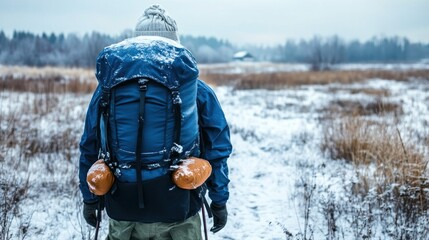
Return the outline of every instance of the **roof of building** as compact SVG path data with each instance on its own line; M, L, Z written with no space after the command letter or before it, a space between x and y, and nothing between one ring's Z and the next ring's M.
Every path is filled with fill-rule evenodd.
M251 58L253 57L249 52L245 51L240 51L236 53L233 56L233 58L247 58L245 57Z

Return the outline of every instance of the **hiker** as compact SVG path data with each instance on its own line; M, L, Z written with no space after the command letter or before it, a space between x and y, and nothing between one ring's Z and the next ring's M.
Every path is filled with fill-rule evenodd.
M211 200L209 209L213 216L213 225L210 230L214 233L219 232L227 223L227 214L226 204L229 197L227 160L232 150L229 129L223 112L215 94L209 86L198 78L198 71L195 60L187 49L180 45L176 22L158 5L153 5L146 9L136 24L135 37L105 48L98 57L96 74L99 84L90 102L86 117L84 131L80 144L79 185L83 198L83 215L87 223L94 227L100 223L95 211L105 207L109 218L109 231L107 239L174 239L202 239L200 211L204 204L206 189ZM211 175L204 184L193 190L185 190L174 185L171 181L172 166L179 166L182 159L196 157L208 160L212 169ZM104 196L97 196L91 192L87 182L88 169L101 157L115 175L114 184Z

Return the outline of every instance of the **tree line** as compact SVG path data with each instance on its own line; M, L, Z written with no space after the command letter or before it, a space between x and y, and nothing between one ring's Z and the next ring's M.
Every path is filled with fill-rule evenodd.
M412 42L403 37L375 37L364 42L356 40L347 42L338 36L324 37L316 36L308 40L286 40L284 44L273 46L254 45L240 46L233 44L228 41L211 37L198 37L186 35L181 37L181 43L191 51L199 63L219 63L231 61L234 53L240 50L246 50L254 56L255 60L277 62L289 62L309 63L314 70L326 69L330 66L339 63L377 62L381 63L404 62L413 62L429 58L429 43ZM118 36L112 36L96 32L88 33L82 36L72 33L66 35L50 33L35 34L30 32L20 31L14 31L10 38L4 32L0 30L0 64L7 65L46 66L94 67L97 55L104 47L132 36L132 30L126 30Z

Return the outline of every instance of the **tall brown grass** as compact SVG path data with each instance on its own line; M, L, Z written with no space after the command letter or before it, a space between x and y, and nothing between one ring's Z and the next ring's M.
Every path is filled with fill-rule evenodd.
M324 124L324 137L321 147L334 159L341 159L352 163L356 169L357 180L349 191L363 202L375 206L382 211L376 214L371 210L368 217L377 217L383 227L395 226L393 235L399 239L411 239L410 236L423 236L415 228L421 219L427 216L429 212L429 180L427 167L429 160L424 146L419 146L413 138L411 132L402 132L392 123L388 121L372 121L359 116L352 116L338 119ZM428 232L424 231L423 235Z
M216 71L204 69L200 70L200 78L212 85L223 85L232 86L236 89L282 89L288 87L319 84L324 85L333 83L348 84L365 81L369 79L376 78L400 81L404 81L417 78L422 79L429 79L429 70L355 70L311 72L304 71L296 72L257 72L253 71L240 73L232 73L222 72L222 67L217 67ZM41 68L21 67L6 67L0 67L0 89L15 91L46 92L60 92L89 93L93 91L97 84L93 70L87 69L48 67Z
M286 87L290 87L306 85L312 85L316 84L323 85L334 83L348 84L365 81L366 80L376 78L400 81L403 81L415 78L429 79L429 70L408 70L404 71L386 70L348 70L346 71L333 71L311 72L282 72L244 73L240 74L232 73L223 73L206 71L201 73L200 78L214 85L229 85L233 86L237 89L282 89Z
M36 69L24 67L0 67L0 96L1 100L0 113L0 239L24 239L26 235L42 230L35 226L30 226L32 211L38 211L50 207L45 205L29 206L25 205L44 201L48 199L57 199L74 196L78 188L76 162L78 155L78 147L81 131L81 125L83 121L84 112L80 113L87 101L87 95L80 94L90 93L97 83L88 71L80 69L72 69L48 68Z
M368 101L346 100L342 99L332 100L327 107L323 111L325 115L330 117L335 116L364 116L375 115L384 116L388 114L394 115L398 116L403 114L403 109L401 103L391 102L386 101L381 98L377 97Z
M402 135L396 127L386 121L376 121L370 120L360 117L352 116L329 122L324 124L324 139L322 142L322 149L329 152L329 155L334 159L343 159L357 165L363 165L374 164L378 166L387 166L406 168L413 165L424 168L417 168L421 176L426 171L425 167L428 159L422 148L417 147L413 142L404 142ZM407 176L414 175L407 171ZM387 174L391 177L392 174Z
M62 93L66 92L77 93L91 93L95 88L97 83L93 70L68 68L58 68L46 67L42 68L20 67L0 67L0 89L5 90L21 92L46 93Z

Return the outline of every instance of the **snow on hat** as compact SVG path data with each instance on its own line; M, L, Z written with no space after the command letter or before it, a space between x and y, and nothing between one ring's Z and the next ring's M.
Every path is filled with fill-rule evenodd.
M144 13L139 19L136 25L135 30L135 36L159 36L171 39L175 41L179 42L177 25L174 19L172 19L160 5L152 5L144 11Z

